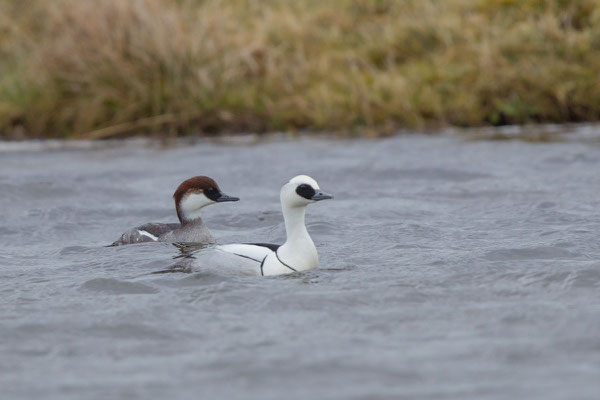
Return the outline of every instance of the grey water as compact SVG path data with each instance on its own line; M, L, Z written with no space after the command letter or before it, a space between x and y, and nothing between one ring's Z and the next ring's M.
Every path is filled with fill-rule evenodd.
M520 141L469 140L457 135L431 136L415 134L377 140L280 139L248 143L217 143L205 140L175 142L168 146L142 141L90 143L54 142L0 143L0 397L4 399L187 399L210 398L245 399L598 399L600 389L600 142L594 141L531 143ZM195 175L211 175L227 194L242 197L240 202L213 205L205 209L204 220L220 243L255 241L281 243L285 237L278 195L280 186L296 174L311 174L336 199L308 206L307 225L320 253L320 268L305 273L266 278L207 272L153 274L173 264L182 250L164 242L105 248L126 229L147 222L176 222L171 195L181 181Z

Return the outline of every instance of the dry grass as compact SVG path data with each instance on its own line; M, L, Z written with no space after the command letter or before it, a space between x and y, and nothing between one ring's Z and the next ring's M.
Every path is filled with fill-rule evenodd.
M285 0L52 0L0 0L0 132L9 137L23 134L28 137L102 137L143 132L166 134L250 130L256 131L301 129L388 133L398 128L451 125L468 126L512 123L600 120L600 2L591 0L305 0L296 2Z

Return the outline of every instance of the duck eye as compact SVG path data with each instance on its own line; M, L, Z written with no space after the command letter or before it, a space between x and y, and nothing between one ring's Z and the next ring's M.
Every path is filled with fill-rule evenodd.
M211 187L204 190L204 193L206 197L214 201L216 201L220 196L220 192L213 187Z
M306 184L302 184L298 186L297 185L296 192L297 194L302 197L310 200L315 194L315 190L310 185Z

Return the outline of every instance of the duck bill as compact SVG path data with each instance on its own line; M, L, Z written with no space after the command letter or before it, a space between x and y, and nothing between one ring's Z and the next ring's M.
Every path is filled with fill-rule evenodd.
M241 200L237 197L227 195L223 193L221 193L221 196L214 201L219 202L225 202L238 201Z
M311 198L311 200L315 201L319 201L328 199L332 199L334 198L333 195L320 191L316 191L316 192Z

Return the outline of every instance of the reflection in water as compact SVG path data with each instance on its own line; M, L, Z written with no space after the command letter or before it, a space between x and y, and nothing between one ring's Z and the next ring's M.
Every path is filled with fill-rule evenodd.
M187 264L180 262L183 260L189 259L190 261L194 258L193 254L198 251L204 249L209 245L198 243L170 243L179 250L180 254L172 256L172 259L176 261L167 268L157 271L152 272L152 274L177 273L191 273L195 271L192 264Z
M176 247L180 252L182 256L189 255L196 251L206 248L208 246L207 244L195 243L172 243L174 247Z

